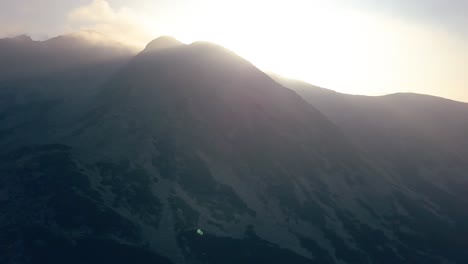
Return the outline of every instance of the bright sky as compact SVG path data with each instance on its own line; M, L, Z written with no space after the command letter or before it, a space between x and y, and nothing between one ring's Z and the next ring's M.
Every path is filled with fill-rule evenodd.
M141 48L149 41L160 35L171 35L186 43L198 40L206 40L216 42L238 53L265 71L271 71L345 93L377 95L399 92L413 92L431 94L468 102L468 0L321 0L289 0L283 1L261 0L241 0L233 1L211 0L56 0L0 0L0 36L9 36L25 32L38 40L69 32L86 29L96 30L122 42Z

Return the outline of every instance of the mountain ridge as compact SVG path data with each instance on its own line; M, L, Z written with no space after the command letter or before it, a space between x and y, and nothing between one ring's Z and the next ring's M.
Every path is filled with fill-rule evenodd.
M296 92L302 85L306 89L312 89L319 90L326 93L335 93L343 95L361 97L380 98L384 97L401 96L409 95L407 96L423 96L437 98L464 104L468 104L468 102L458 100L444 97L435 95L419 93L409 92L397 92L388 94L380 95L351 94L344 92L339 92L330 88L326 88L314 85L314 84L306 81L287 77L273 72L268 71L265 73L281 84L288 88L290 87L294 87Z

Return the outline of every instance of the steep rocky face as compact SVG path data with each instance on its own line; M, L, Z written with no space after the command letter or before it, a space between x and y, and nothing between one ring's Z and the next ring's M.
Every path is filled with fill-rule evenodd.
M395 179L400 172L381 165L359 148L352 139L317 109L292 91L280 85L245 60L219 46L201 42L185 46L167 37L154 41L142 52L125 64L95 75L88 75L85 68L77 68L73 74L84 74L87 90L71 86L78 78L61 79L55 87L43 82L40 99L23 101L14 108L2 109L3 118L10 121L0 123L0 131L15 131L0 136L0 230L5 238L0 244L9 253L0 255L1 263L99 263L103 262L174 263L439 263L446 260L462 263L466 258L463 219L468 219L460 208L463 204L445 193L435 193L429 201L425 196L434 190L423 177L411 182L399 183ZM37 105L53 98L61 102L69 102L71 97L81 98L80 103L71 107L63 103L50 105L43 110ZM15 91L24 84L19 82L0 98L19 98ZM55 93L59 87L67 87L75 93ZM41 128L35 137L26 131L35 127ZM439 207L450 203L457 206L452 209ZM21 124L26 115L27 124ZM452 240L455 230L459 234ZM55 80L52 74L47 80Z

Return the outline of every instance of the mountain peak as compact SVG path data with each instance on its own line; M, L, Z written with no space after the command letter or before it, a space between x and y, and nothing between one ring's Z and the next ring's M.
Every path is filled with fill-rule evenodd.
M31 42L33 41L31 37L25 34L21 34L23 35L14 36L16 37L11 38L11 40L25 42Z
M188 45L192 48L200 50L213 51L221 51L229 53L234 54L234 52L219 44L207 41L196 41Z
M170 36L161 36L148 43L145 49L146 50L152 50L150 51L165 49L179 46L184 45L183 43L174 38Z
M212 42L206 41L195 41L190 44L190 46L199 47L213 47L224 48L224 47L218 44Z
M82 30L84 31L79 31L55 37L48 40L45 42L54 43L69 43L67 44L73 43L77 44L78 43L84 43L99 46L118 46L123 45L113 40L109 37L99 32L90 30Z

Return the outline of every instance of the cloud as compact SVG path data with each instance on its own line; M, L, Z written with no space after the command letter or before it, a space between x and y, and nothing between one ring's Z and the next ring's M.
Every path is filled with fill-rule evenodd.
M0 38L5 37L13 37L19 35L23 33L23 28L19 26L15 26L7 24L0 24Z
M118 42L138 48L141 48L155 37L155 31L151 21L146 15L138 13L128 7L124 6L114 10L106 0L95 0L89 4L79 7L71 11L68 15L68 21L72 30L91 30L99 32Z

